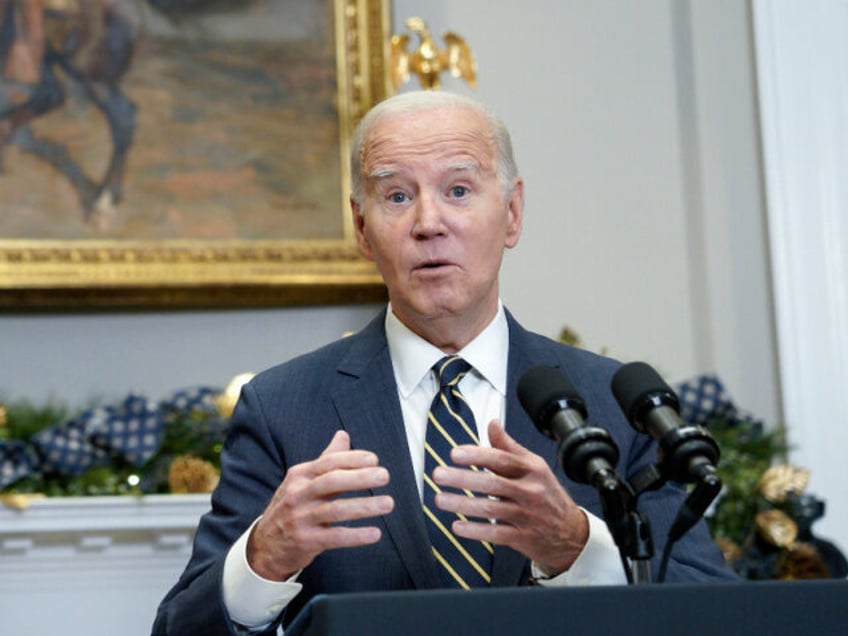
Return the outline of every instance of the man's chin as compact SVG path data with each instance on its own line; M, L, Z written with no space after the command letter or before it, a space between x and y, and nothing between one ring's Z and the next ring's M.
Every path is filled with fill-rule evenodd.
M417 322L427 322L454 317L462 314L462 304L451 294L439 294L419 297L403 302L396 302L393 298L392 306L395 313L402 318L407 317Z

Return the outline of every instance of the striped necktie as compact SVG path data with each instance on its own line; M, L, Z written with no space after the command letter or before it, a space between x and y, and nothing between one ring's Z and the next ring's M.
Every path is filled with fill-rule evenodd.
M444 587L460 587L465 589L489 585L493 549L490 543L456 537L451 531L451 522L464 516L443 511L436 507L433 497L442 490L432 479L432 472L437 465L453 466L449 454L454 446L466 444L479 444L476 426L472 412L458 388L458 384L470 369L470 364L458 356L445 356L433 368L439 378L440 388L433 401L429 412L425 443L425 467L423 497L423 506L434 555L440 566L440 573ZM471 497L477 496L469 491L461 491Z

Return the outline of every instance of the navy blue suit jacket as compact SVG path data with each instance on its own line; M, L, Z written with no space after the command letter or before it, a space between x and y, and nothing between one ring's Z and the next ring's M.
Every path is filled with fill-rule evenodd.
M375 521L382 531L382 540L371 546L325 551L298 578L304 587L283 616L287 624L312 596L321 593L439 588L437 569L432 557L411 462L381 314L359 333L257 375L243 390L221 458L221 481L212 498L212 509L199 523L193 554L184 574L161 603L152 634L160 636L233 634L221 596L223 562L228 549L264 509L290 466L316 458L339 428L348 431L353 448L373 450L392 476L389 485L381 490L395 498L395 511ZM591 423L609 430L620 450L619 474L627 477L656 460L656 446L647 436L636 434L623 416L608 387L619 363L583 350L569 347L525 330L507 313L509 328L506 429L518 443L548 460L575 501L603 519L596 489L569 481L556 464L556 444L538 432L516 399L516 385L527 369L540 364L558 367L585 400ZM701 522L674 547L667 575L668 581L692 581L734 577ZM668 529L685 494L681 488L671 484L641 496L638 508L651 522L658 556ZM529 559L508 547L495 547L492 586L514 586L528 583ZM373 525L374 519L359 523Z

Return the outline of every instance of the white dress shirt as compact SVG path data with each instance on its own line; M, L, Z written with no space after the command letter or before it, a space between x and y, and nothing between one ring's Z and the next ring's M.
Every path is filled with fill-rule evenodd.
M385 323L386 334L399 395L409 449L420 497L422 493L424 462L424 444L429 406L439 387L432 366L446 354L408 329L394 314L389 306ZM490 325L458 353L474 367L461 381L459 387L474 414L481 445L489 447L487 430L489 422L494 419L505 425L507 359L509 346L508 326L503 306L499 303L498 311ZM270 624L301 589L295 575L287 582L275 582L264 579L253 572L247 563L246 546L251 527L233 545L226 558L223 576L224 603L232 619L243 626L259 628ZM589 522L589 540L570 570L541 583L549 585L594 585L627 583L618 551L605 523L587 511ZM538 577L542 573L533 565L533 574Z

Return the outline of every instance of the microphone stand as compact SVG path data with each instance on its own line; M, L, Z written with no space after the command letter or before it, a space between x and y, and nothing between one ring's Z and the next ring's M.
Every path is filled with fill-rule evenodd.
M605 430L585 426L561 441L558 451L561 464L569 476L582 476L576 480L592 484L597 489L601 503L603 517L619 550L628 584L647 584L651 582L650 561L654 553L652 536L649 521L636 510L636 497L630 485L616 474L612 467L617 459L617 450Z
M654 553L652 535L649 522L636 508L636 498L630 486L612 471L602 470L597 472L593 482L599 494L604 518L620 553L629 584L651 584L650 560Z
M709 506L722 490L722 482L713 464L704 460L703 455L685 456L681 459L672 455L671 458L687 465L688 472L686 482L695 484L679 509L668 532L664 549L661 558L657 582L663 583L671 551L676 542L686 534L703 516ZM662 486L668 479L666 473L670 472L668 460L662 464L651 464L635 475L632 480L635 485L635 498L647 490L653 490Z

